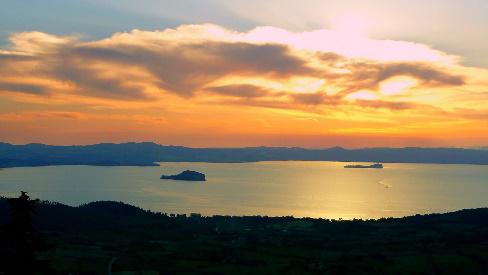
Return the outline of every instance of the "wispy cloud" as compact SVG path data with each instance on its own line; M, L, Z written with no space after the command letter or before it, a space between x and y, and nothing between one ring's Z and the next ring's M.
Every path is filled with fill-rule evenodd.
M88 117L82 113L78 112L53 111L39 111L41 112L23 111L25 112L7 113L0 114L0 121L17 122L26 122L44 120L57 119L74 120L83 119Z

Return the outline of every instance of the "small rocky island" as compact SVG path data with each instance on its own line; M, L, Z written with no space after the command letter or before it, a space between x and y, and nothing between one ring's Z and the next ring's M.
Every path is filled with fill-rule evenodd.
M343 167L345 168L367 168L382 169L383 167L384 166L380 163L374 163L376 164L368 165L347 165Z
M205 174L199 172L188 170L186 170L176 175L172 175L166 176L168 175L162 175L161 178L162 179L178 180L183 181L206 181Z

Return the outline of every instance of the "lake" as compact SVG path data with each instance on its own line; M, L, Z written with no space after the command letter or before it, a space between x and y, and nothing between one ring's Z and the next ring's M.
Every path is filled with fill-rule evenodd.
M347 219L358 218L399 217L408 215L452 211L467 208L488 207L488 166L474 165L400 164L385 164L385 169L345 169L342 162L302 161L273 161L252 163L160 163L161 167L127 167L59 166L0 169L0 196L18 196L21 190L28 191L31 197L55 201L73 206L99 200L121 201L147 209L170 213L200 213L206 215L255 215L339 218ZM207 182L186 182L158 179L163 174L175 174L187 169L203 172L207 177Z

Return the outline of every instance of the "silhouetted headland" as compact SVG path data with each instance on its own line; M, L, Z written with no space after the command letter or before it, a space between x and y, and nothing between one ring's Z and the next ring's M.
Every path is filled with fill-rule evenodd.
M199 172L188 170L186 170L176 175L162 175L161 178L162 179L176 180L185 181L206 181L205 174Z
M382 169L383 167L383 165L379 163L374 163L376 164L366 165L345 165L344 168L365 168Z
M137 143L132 142L128 143L116 144L109 143L81 146L55 146L40 144L14 145L6 143L0 143L0 167L18 167L60 165L130 166L156 166L158 162L215 162L222 163L268 161L286 161L290 160L303 161L331 161L356 162L407 163L469 164L488 164L488 150L453 148L417 148L413 147L401 148L380 148L346 149L339 147L320 149L309 149L294 147L257 147L235 148L192 148L177 146L165 146L149 142Z

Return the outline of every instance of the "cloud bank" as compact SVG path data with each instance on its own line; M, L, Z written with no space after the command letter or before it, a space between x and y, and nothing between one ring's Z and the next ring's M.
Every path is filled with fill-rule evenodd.
M156 121L164 121L164 125L185 125L196 130L205 127L235 131L230 118L249 119L246 131L253 131L260 127L261 132L280 133L286 129L288 119L293 116L293 132L334 133L409 133L437 127L439 135L448 122L465 129L469 128L467 120L475 121L485 117L488 107L478 103L485 97L487 70L463 66L461 57L436 50L427 45L405 41L378 40L327 30L304 32L294 32L272 27L259 27L247 32L239 32L212 25L183 25L176 28L157 31L136 30L120 33L98 40L87 40L80 36L61 36L39 32L24 32L11 35L9 44L0 48L0 100L36 105L41 112L9 106L12 111L5 113L2 121L32 121L36 116L43 120L58 119L63 117L82 118L78 123L87 123L104 117L100 110L107 108L124 110L107 116L121 124L121 118L130 116L130 121L140 120L140 124L148 125ZM322 128L314 124L322 122Z
M213 25L187 25L161 31L144 31L136 30L126 33L117 33L108 38L95 41L83 41L74 36L59 36L38 32L27 32L15 34L10 37L11 44L0 52L0 92L36 94L40 96L65 94L121 100L155 100L169 94L190 98L207 95L210 90L214 95L255 98L267 97L289 105L298 104L340 104L348 94L364 90L377 91L381 83L397 76L406 76L416 79L419 86L459 86L465 84L465 77L461 74L451 72L450 67L457 65L457 58L419 44L399 41L377 40L353 37L325 30L302 33L293 33L280 29L268 27L257 28L245 33L236 32ZM303 78L319 85L295 87L289 83ZM369 106L383 106L376 103ZM281 86L278 92L275 86Z

